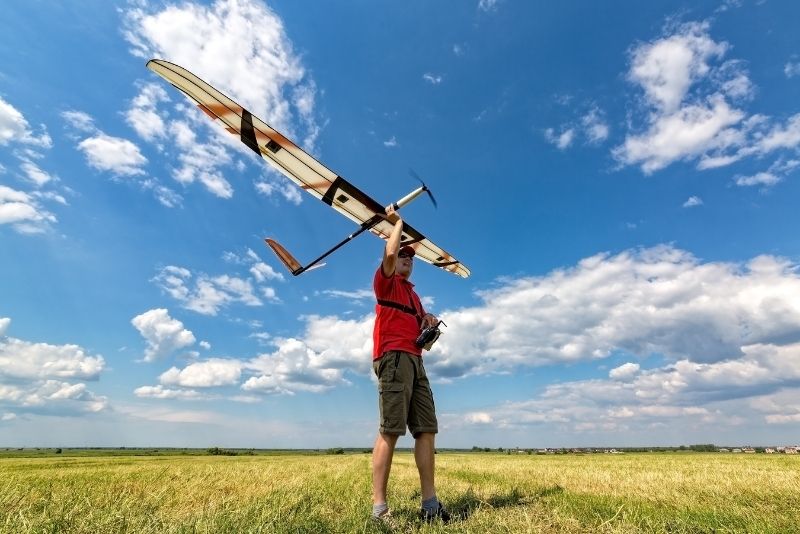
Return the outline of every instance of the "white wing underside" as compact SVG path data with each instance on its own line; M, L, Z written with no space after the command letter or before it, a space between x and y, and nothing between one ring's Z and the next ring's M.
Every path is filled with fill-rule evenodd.
M376 215L384 214L384 207L300 148L293 142L210 85L180 66L161 60L150 60L147 66L189 97L203 111L210 117L297 185L359 225L375 220ZM466 278L471 273L465 266L408 224L404 224L401 244L413 246L417 257L437 267ZM382 239L387 239L394 226L384 219L368 230Z

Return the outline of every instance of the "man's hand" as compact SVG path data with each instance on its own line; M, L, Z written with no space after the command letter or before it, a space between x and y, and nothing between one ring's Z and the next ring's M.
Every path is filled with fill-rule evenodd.
M400 216L395 209L394 205L390 205L385 209L386 219L389 223L396 224L400 220Z
M432 326L436 326L439 322L436 316L432 314L428 313L422 318L422 329Z

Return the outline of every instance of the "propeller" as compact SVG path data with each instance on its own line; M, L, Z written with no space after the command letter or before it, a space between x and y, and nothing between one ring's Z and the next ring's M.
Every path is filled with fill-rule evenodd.
M438 204L435 198L430 190L423 181L420 177L413 169L409 169L409 174L418 181L420 182L423 187L423 189L428 195L434 206L434 207L438 209Z

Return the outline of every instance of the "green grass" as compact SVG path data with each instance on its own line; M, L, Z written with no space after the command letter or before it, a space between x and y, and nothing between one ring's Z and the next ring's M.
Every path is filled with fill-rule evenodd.
M461 520L448 526L418 522L419 488L412 455L403 452L396 454L390 485L391 525L380 525L370 522L370 455L360 453L340 455L282 453L248 456L157 455L153 456L89 456L5 457L0 460L0 533L213 532L545 532L783 533L796 531L800 522L800 458L781 455L670 454L580 455L524 455L444 453L437 454L437 482L439 497Z

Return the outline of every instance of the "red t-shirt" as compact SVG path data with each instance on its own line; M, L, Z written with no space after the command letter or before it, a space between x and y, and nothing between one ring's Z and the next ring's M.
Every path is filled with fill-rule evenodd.
M382 305L376 303L376 317L373 334L373 360L380 358L386 352L392 350L399 350L420 356L422 350L414 344L420 332L420 324L417 320L422 318L425 313L419 298L413 289L414 285L404 278L397 274L387 277L384 273L380 265L375 274L373 286L376 298L412 308L417 311L418 317L402 310Z

